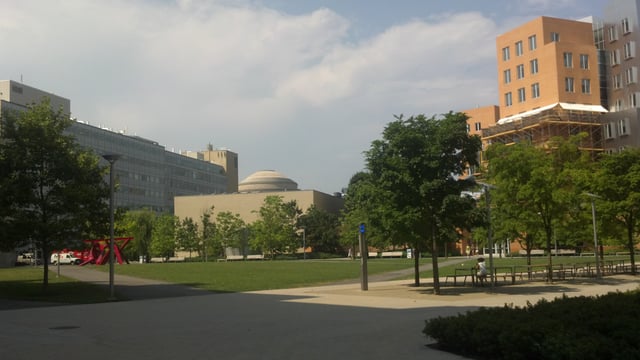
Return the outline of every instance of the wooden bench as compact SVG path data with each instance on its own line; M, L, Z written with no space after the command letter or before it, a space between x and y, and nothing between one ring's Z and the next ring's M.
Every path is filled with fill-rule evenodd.
M262 254L257 254L253 255L247 255L246 260L264 260L264 255Z
M474 273L475 269L471 268L464 268L462 269L454 269L454 274L452 275L446 275L445 278L445 285L447 285L450 278L453 279L453 286L457 286L457 278L463 278L463 285L466 285L467 277L471 278L473 284L475 282L474 278L475 274Z
M385 251L380 254L380 257L384 258L387 257L403 257L403 251Z

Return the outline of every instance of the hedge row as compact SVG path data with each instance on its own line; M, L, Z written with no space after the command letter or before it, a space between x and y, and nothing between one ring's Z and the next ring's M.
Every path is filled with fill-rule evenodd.
M485 308L450 317L440 317L427 320L423 333L437 342L436 346L440 349L479 359L640 359L640 291L611 293L596 297L563 297L551 301L542 300L534 305L530 303L523 307L516 307L509 305L499 308Z

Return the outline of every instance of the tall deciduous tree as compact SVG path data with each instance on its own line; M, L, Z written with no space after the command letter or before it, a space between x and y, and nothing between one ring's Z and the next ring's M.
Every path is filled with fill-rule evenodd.
M635 275L635 246L637 237L640 232L640 149L627 149L621 152L611 155L605 155L600 162L593 185L593 192L600 196L602 201L598 201L601 215L605 217L612 223L617 224L623 228L626 236L625 242L629 252L633 271Z
M434 293L439 294L438 252L440 246L456 227L466 225L465 215L475 210L475 203L470 199L461 197L461 192L472 185L469 181L459 181L458 175L462 174L467 166L477 166L477 154L481 148L480 137L467 135L466 114L450 112L438 118L420 115L404 119L401 115L385 127L382 139L373 141L370 149L366 153L367 168L371 174L371 181L376 192L383 200L376 205L374 215L395 244L410 244L416 253L414 265L416 286L420 284L419 267L420 251L431 250L433 262Z
M304 233L306 245L312 247L314 253L324 252L333 254L344 253L340 245L338 232L339 228L339 219L338 215L318 208L313 204L300 218L300 227L304 229Z
M2 232L2 248L11 249L28 241L32 241L43 250L44 261L44 290L48 285L48 259L52 249L61 248L73 240L77 241L90 233L106 234L109 222L108 209L109 187L103 177L106 168L100 166L97 155L79 146L71 136L65 135L64 131L71 125L71 120L61 110L53 111L47 98L39 104L31 105L26 112L3 112L2 117L0 147L0 159L2 167L0 174L0 196L4 205L0 217Z
M279 253L290 252L297 247L297 237L296 232L298 228L298 218L301 212L295 201L284 202L282 196L267 196L264 200L263 204L259 211L259 219L252 224L252 240L251 247L254 249L260 249L270 254L273 258Z
M189 251L189 257L191 258L194 251L198 252L199 246L199 242L198 225L191 217L186 217L179 223L176 229L176 236L177 242L179 246L182 250Z
M118 222L118 228L121 233L126 236L133 236L133 241L132 246L125 247L126 255L143 256L147 259L150 259L151 246L156 218L156 214L152 211L147 209L142 210L130 211L125 213L121 220Z
M245 235L246 224L239 215L228 211L223 211L216 215L217 230L215 238L215 244L216 254L221 257L225 257L225 249L229 247L232 248L239 248L244 252L245 245L242 240L245 240Z
M173 215L168 214L164 214L157 217L152 232L151 253L155 256L160 256L166 259L174 255L177 245L176 233L179 225L179 219Z
M209 250L213 249L216 230L216 224L212 220L212 215L214 207L213 206L209 209L205 210L201 216L201 222L202 230L200 234L200 241L202 244L203 258L205 262L208 261Z

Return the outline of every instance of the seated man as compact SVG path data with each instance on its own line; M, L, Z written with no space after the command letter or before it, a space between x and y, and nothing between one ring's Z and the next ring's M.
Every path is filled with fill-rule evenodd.
M484 286L484 283L486 279L487 275L486 263L484 262L484 258L480 257L481 258L478 258L476 267L477 271L477 277L481 286Z

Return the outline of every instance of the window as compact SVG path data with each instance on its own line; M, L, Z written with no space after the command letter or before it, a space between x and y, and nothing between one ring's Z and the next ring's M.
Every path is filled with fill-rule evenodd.
M505 106L510 107L508 106L512 106L512 96L511 92L509 92L505 94Z
M629 96L629 106L633 108L637 108L638 106L638 93L631 93Z
M503 61L508 61L510 58L510 54L509 47L504 47L502 50L502 57Z
M605 138L608 139L616 138L615 137L615 127L613 123L608 123L604 125L605 134Z
M518 91L518 101L521 103L525 101L526 100L525 89L526 88L519 88Z
M515 43L516 55L517 56L522 56L523 54L523 45L522 41L519 41Z
M539 70L538 69L538 60L536 59L534 59L530 61L531 74L537 74Z
M618 34L617 29L615 25L612 25L612 26L608 28L608 33L609 41L612 42L616 41L618 38Z
M532 98L539 98L540 96L540 88L539 83L535 83L531 85L531 94Z
M572 54L571 52L564 52L563 55L564 62L564 66L567 68L571 68L573 67Z
M518 64L516 70L517 68L517 79L521 79L524 78L524 65L522 64Z
M615 102L614 107L615 111L621 111L623 109L623 105L624 105L622 100L621 99L617 99Z
M618 122L618 134L621 136L625 135L629 135L629 119L627 118L623 118L625 119L620 119Z
M632 84L637 82L637 68L635 67L631 67L625 70L625 80L627 85Z
M570 77L566 77L565 80L565 91L568 92L574 92L574 78Z
M623 34L627 34L631 32L631 28L630 26L629 19L628 18L624 18L621 23L622 27L622 30Z
M511 81L511 76L510 69L506 69L508 70L504 70L503 74L504 82L505 84L509 84Z
M535 50L537 47L536 39L536 35L532 35L528 37L529 50Z
M560 38L560 34L556 32L551 32L551 42L559 42Z
M466 127L466 132L469 133L470 131L470 126L467 122Z
M620 58L619 49L614 50L610 51L609 56L610 54L610 64L611 66L615 66L620 64Z
M591 90L590 79L582 79L581 84L581 89L583 94L590 94L591 92Z
M623 49L624 55L624 59L629 59L634 57L635 55L635 42L631 41L626 43L625 42Z
M476 131L480 131L482 129L481 124L480 122L477 122L473 125L475 125L475 129Z
M614 89L621 89L622 87L622 79L620 74L615 74L613 77L613 85Z
M586 54L580 54L580 68L585 70L589 69L589 56Z

